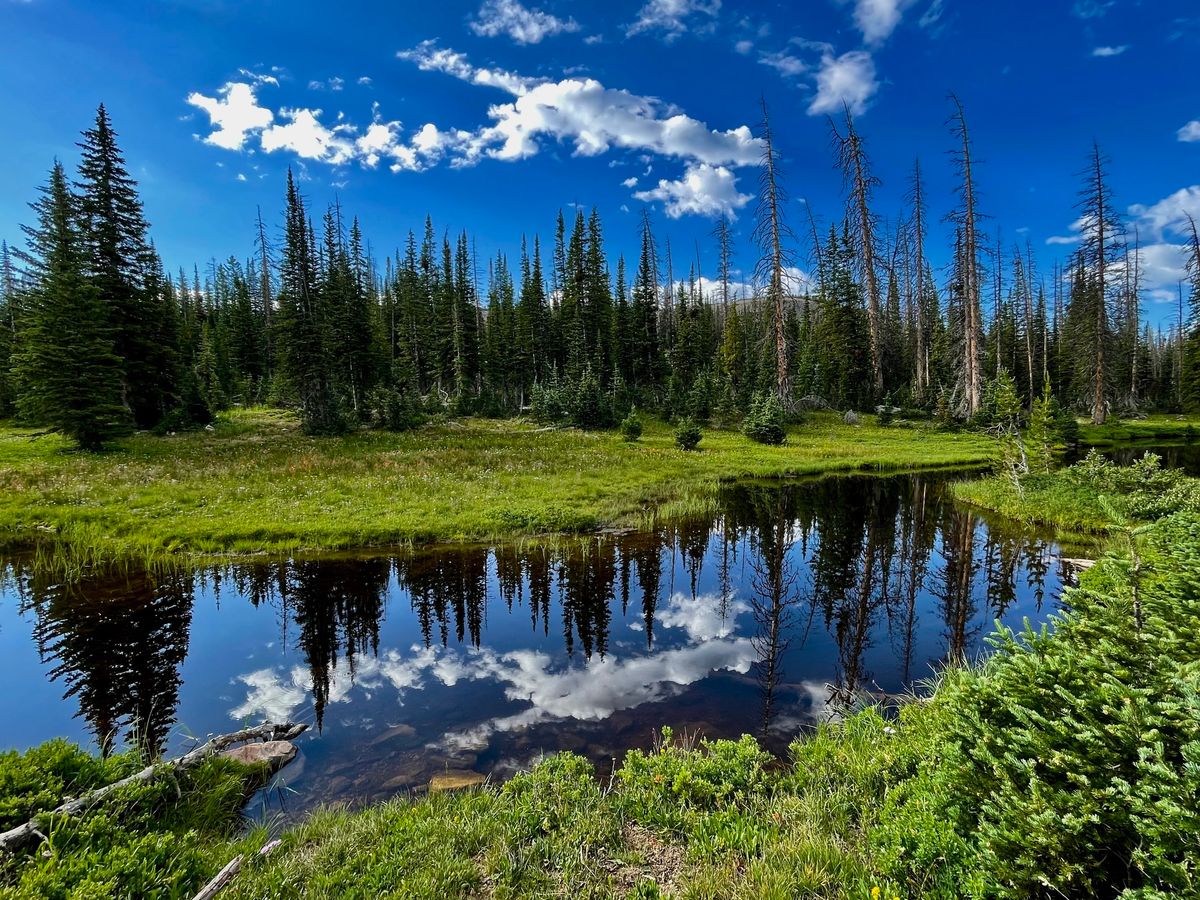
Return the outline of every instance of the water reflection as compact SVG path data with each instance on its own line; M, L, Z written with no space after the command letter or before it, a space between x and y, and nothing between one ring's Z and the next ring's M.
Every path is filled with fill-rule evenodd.
M290 773L303 805L325 799L384 796L450 766L504 774L545 751L572 749L605 763L648 741L664 723L721 737L756 732L775 750L838 703L861 695L899 692L947 660L969 659L995 620L1042 619L1061 584L1054 547L1037 534L1000 528L949 502L938 476L891 478L837 478L796 485L750 484L729 489L714 517L675 523L647 534L609 535L548 545L437 549L384 558L327 557L231 566L159 577L139 573L93 577L70 586L35 576L17 560L0 595L0 650L12 643L0 672L11 683L56 684L64 703L40 703L13 691L0 702L13 747L76 731L63 718L77 714L102 750L133 739L159 750L176 746L184 729L199 733L227 730L242 720L299 718L317 725L304 744L304 763ZM40 664L23 661L17 644L31 634Z

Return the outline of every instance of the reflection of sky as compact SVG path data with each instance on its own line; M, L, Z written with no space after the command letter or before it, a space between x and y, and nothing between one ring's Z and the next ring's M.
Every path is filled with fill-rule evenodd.
M694 559L676 548L662 551L659 596L653 619L653 645L648 648L640 586L633 580L627 610L618 598L610 601L608 653L586 657L577 638L573 655L566 654L558 584L553 586L548 626L520 599L509 609L501 597L494 560L489 560L480 648L457 640L453 621L445 648L435 623L432 647L427 649L407 592L391 575L379 638L380 653L357 654L352 667L342 655L331 668L323 734L304 738L310 773L318 773L323 760L362 756L374 736L399 723L412 726L414 747L488 753L491 760L528 758L532 749L518 745L520 734L602 732L638 713L649 731L659 725L704 721L724 730L720 737L760 730L762 709L754 677L756 620L750 606L754 579L749 542L739 542L728 598L720 586L721 543L712 535L696 572ZM298 641L299 629L277 599L255 607L226 579L209 579L197 589L172 750L182 746L181 735L226 732L240 722L272 718L314 721L311 675ZM28 746L59 735L90 741L74 699L62 700L64 684L51 682L31 636L34 617L19 615L12 586L0 585L0 680L22 688L0 693L0 748ZM771 732L784 737L827 715L828 685L842 667L834 622L826 623L824 612L801 605L795 612L775 699ZM864 638L863 685L897 692L904 687L905 610L877 610ZM932 549L927 576L918 593L912 633L911 678L927 677L944 657L947 627L933 586L945 564L940 537ZM978 653L995 615L985 604L986 573L981 567L974 579L969 656ZM1003 617L1008 624L1043 620L1050 609L1037 610L1022 568L1016 577L1017 599ZM813 583L809 563L821 540L814 536L788 551L800 591L807 595ZM1058 594L1058 582L1052 570L1046 584L1048 602ZM975 556L982 561L982 539Z

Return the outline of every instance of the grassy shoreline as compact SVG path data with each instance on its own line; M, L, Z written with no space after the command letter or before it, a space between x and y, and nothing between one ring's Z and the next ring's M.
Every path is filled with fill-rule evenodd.
M627 444L617 433L543 429L529 423L467 419L402 434L363 432L336 439L302 436L292 415L254 408L229 414L211 431L162 437L135 435L104 455L68 452L60 439L10 427L0 429L0 541L14 547L38 544L81 565L104 561L161 561L201 557L490 540L621 527L648 527L661 517L685 514L710 503L723 482L756 477L794 477L839 472L978 466L990 462L996 445L990 437L970 432L945 433L926 427L846 426L837 415L820 415L790 430L783 447L759 446L737 432L706 430L698 453L678 451L669 425L649 420L642 441Z

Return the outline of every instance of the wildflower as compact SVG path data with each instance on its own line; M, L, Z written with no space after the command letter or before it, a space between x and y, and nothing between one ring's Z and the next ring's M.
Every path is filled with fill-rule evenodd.
M879 886L874 886L871 890L871 900L880 900L881 890Z

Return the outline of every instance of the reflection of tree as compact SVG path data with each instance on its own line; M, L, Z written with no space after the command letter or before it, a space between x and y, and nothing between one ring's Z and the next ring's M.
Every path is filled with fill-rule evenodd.
M783 491L774 491L769 495L758 495L754 506L759 517L759 526L752 542L757 552L751 558L753 573L751 608L757 629L751 640L758 660L757 675L762 692L762 729L764 733L769 729L775 708L777 688L783 677L783 657L790 642L794 619L794 608L800 600L796 590L798 572L789 560L791 518L787 517Z
M299 634L298 640L310 671L317 727L322 728L324 711L328 700L332 673L338 669L339 659L344 659L350 678L355 676L357 655L378 653L379 631L391 569L388 559L358 559L331 561L307 560L285 564L286 575L283 595L294 612Z
M143 572L93 575L72 583L33 579L29 584L29 598L38 615L34 633L44 660L51 664L50 678L67 684L66 698L75 697L103 753L113 750L119 733L124 728L127 740L152 756L162 752L175 718L181 682L179 669L187 654L192 607L193 576L174 572L158 576Z
M976 630L969 628L976 611L973 593L974 581L979 565L975 557L976 519L970 512L954 507L947 507L942 520L942 554L944 562L941 572L941 579L934 592L939 600L946 628L947 658L951 663L965 661L967 647Z
M577 552L565 554L559 565L558 585L563 616L564 637L568 654L574 654L574 636L577 635L585 655L590 658L595 651L602 657L606 655L611 613L610 607L616 575L616 544L610 540L582 541Z

